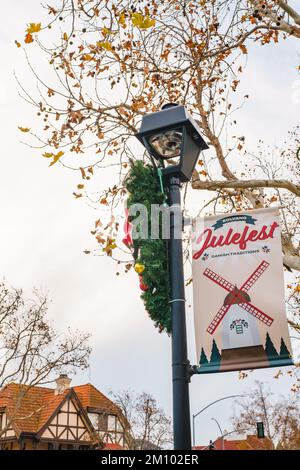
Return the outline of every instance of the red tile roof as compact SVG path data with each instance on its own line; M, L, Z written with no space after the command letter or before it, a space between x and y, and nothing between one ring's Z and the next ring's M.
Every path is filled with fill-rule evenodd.
M270 439L266 437L264 438L259 438L254 435L248 435L246 439L236 440L228 440L224 439L224 450L268 450L272 449L272 443ZM214 443L215 450L223 450L222 443L222 438L218 438ZM193 450L209 450L209 446L195 446Z
M73 388L81 402L81 403L84 408L89 408L87 407L102 409L108 411L112 413L119 414L120 412L120 408L116 406L113 402L102 393L93 386L93 385L89 383L87 384L73 387Z
M4 387L0 392L0 407L6 408L9 415L14 418L13 423L15 430L19 435L22 432L29 432L36 433L44 426L55 411L61 404L71 389L67 389L63 394L55 395L55 390L50 388L36 386L30 387L23 385L12 383ZM113 414L121 414L120 409L115 404L99 391L91 384L72 387L83 408L87 409L89 407L101 409ZM20 401L21 393L25 394Z
M62 401L62 395L54 395L54 390L44 387L30 387L23 385L12 383L4 387L0 392L0 407L5 407L9 415L13 417L14 427L17 433L26 432L37 432L42 425Z
M118 444L110 443L106 443L104 449L102 450L124 450L124 448Z

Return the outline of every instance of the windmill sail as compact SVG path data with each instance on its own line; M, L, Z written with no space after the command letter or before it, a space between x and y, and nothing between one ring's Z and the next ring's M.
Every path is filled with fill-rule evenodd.
M242 286L241 285L241 290L247 292L259 278L269 266L269 263L264 260L263 260L257 268Z
M271 326L273 322L273 318L269 317L266 313L263 312L258 308L254 306L249 302L245 303L242 303L238 305L256 318L261 321L268 326Z
M210 279L217 284L222 287L229 292L232 292L235 286L231 283L229 282L221 276L217 274L213 271L209 269L205 269L205 270L203 273L203 275Z
M224 302L224 304L219 310L210 324L207 329L207 333L213 334L218 326L221 322L228 311L232 304L238 304L249 313L264 323L269 326L273 323L273 319L249 302L245 302L245 297L244 293L250 289L265 271L270 264L264 260L263 260L251 275L239 289L234 285L218 274L210 269L205 269L203 275L205 276L218 285L232 294L229 303ZM246 300L250 300L249 296Z
M221 322L228 311L230 307L230 305L223 305L219 310L213 320L208 327L207 330L208 333L213 334L216 329Z

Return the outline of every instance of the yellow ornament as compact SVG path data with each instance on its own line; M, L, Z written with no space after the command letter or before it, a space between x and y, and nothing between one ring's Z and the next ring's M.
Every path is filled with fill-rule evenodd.
M139 274L143 273L144 269L145 271L145 267L144 265L140 263L136 263L134 267L135 271Z

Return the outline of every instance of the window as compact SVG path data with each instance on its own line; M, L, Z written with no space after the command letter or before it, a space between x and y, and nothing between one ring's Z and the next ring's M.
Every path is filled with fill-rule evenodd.
M89 413L88 415L91 422L95 430L100 431L107 431L108 427L108 418L107 414L103 413Z
M236 335L237 334L243 334L244 332L244 328L248 328L248 323L243 319L235 319L230 325L230 330L234 331L235 328Z
M48 443L48 450L54 450L54 444L52 443Z
M107 431L108 427L108 417L107 415L102 413L103 414L99 414L98 425L98 429L101 431Z
M113 415L109 415L108 418L108 431L115 431L116 427L116 417Z
M99 417L97 413L88 413L88 416L93 426L97 431L98 429L98 417Z

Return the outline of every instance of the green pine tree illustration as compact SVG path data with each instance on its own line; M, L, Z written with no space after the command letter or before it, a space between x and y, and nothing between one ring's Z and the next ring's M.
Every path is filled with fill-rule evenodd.
M220 364L221 356L216 343L214 339L213 338L212 349L210 360L210 363L213 365L218 365Z
M281 338L280 355L283 358L290 358L291 356L291 354L288 349L283 339L284 338Z
M208 360L204 350L205 349L201 348L200 362L200 366L202 366L208 364Z
M269 333L267 333L266 336L265 351L269 359L270 360L278 358L278 354L271 339L269 335Z

